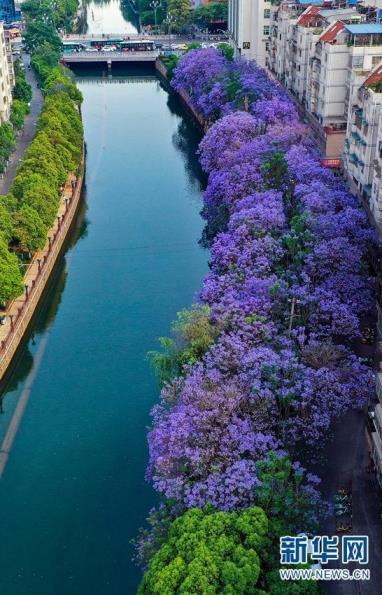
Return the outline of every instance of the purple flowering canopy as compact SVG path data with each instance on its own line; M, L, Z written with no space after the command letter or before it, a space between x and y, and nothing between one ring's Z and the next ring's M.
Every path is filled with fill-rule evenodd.
M321 166L308 132L281 87L253 64L238 61L228 62L217 50L211 49L189 51L179 62L172 82L175 89L186 93L193 104L207 119L217 118L204 137L199 148L201 165L209 175L203 212L210 227L210 268L199 297L208 306L212 322L221 332L199 362L184 368L184 375L162 388L161 403L153 409L153 426L149 435L150 463L146 474L160 493L187 508L209 504L225 512L254 504L259 483L256 465L271 452L293 452L322 440L335 418L366 403L373 384L372 371L353 354L350 342L360 334L360 320L373 306L373 284L368 275L367 251L375 239L364 213L341 179Z

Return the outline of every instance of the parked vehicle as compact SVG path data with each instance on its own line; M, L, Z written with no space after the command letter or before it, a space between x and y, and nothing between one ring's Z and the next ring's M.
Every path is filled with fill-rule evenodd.
M347 514L351 515L351 508L349 507L345 507L335 511L335 515L338 516L347 515Z

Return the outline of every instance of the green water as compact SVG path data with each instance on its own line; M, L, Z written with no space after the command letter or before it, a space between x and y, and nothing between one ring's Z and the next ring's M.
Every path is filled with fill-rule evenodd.
M158 386L145 358L146 351L157 348L156 337L167 333L178 309L189 305L207 269L207 256L197 244L202 228L200 211L201 178L194 154L199 133L182 114L180 107L153 76L125 76L122 72L111 78L83 76L78 83L84 95L83 114L87 147L86 203L79 218L77 229L34 327L34 335L26 346L4 396L0 418L0 439L3 435L33 363L39 363L24 416L0 484L0 595L123 595L135 593L140 574L131 561L132 549L130 543L157 498L143 478L147 459L146 436L150 408L158 398Z

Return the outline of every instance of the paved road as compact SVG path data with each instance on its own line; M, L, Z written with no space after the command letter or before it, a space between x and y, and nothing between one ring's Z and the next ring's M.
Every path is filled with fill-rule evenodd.
M37 81L33 70L28 68L30 60L29 55L23 55L23 61L25 68L26 78L32 88L32 97L30 114L26 117L24 127L17 139L15 151L12 154L9 161L9 165L3 179L0 179L0 194L7 194L14 178L20 161L23 157L25 151L33 139L35 132L37 119L40 113L43 101L43 96L37 85Z
M331 437L321 453L322 458L319 464L318 473L323 479L322 485L324 496L332 501L335 494L340 486L349 487L352 493L352 535L369 535L369 567L371 575L371 581L336 582L324 584L324 590L329 595L375 595L382 592L382 516L381 492L376 480L375 474L368 471L369 458L365 424L365 411L350 411L331 428ZM366 345L359 342L355 347L358 355L364 357L374 357L375 364L380 360L380 354L376 352L376 345ZM336 518L332 516L325 524L322 532L335 533ZM370 318L368 325L373 324ZM349 521L344 519L345 524Z
M368 535L370 548L370 562L368 566L371 572L371 582L334 582L325 584L325 592L331 595L350 595L354 594L375 595L382 592L382 528L380 492L377 486L374 474L367 472L368 458L368 453L363 412L351 411L340 420L334 427L334 436L324 449L324 457L322 474L323 480L323 492L327 498L332 499L339 486L351 486L353 498L353 526L352 535ZM335 518L331 517L323 528L324 532L335 533Z

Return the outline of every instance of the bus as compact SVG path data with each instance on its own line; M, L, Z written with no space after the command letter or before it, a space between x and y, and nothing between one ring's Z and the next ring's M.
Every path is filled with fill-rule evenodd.
M80 52L85 50L86 46L83 44L64 41L63 43L62 41L62 47L63 53L67 53Z
M92 40L90 43L91 47L96 47L94 48L100 49L105 46L114 46L119 47L123 40L122 38L97 38L99 39Z
M124 52L136 52L151 51L155 51L156 47L154 42L149 40L124 40L120 45L120 50Z

